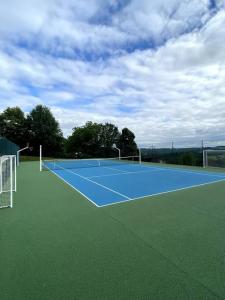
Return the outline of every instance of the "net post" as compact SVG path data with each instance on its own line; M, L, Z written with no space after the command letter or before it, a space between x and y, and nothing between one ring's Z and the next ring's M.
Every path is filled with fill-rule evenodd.
M203 168L205 168L205 152L203 148L202 154L203 164Z
M40 173L42 170L42 145L40 145Z
M138 148L139 156L139 164L143 163L142 162L141 153L141 148Z
M208 153L206 149L205 154L205 168L208 167Z
M203 150L203 168L206 168L206 150Z

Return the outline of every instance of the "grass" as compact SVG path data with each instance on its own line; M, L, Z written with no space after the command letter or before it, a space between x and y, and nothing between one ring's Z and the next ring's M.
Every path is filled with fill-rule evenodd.
M224 299L225 285L225 183L221 182L201 187L101 208L97 208L55 176L47 172L38 172L38 162L25 162L18 169L18 191L15 195L15 204L13 209L0 209L0 299L4 300L87 299L95 300L120 299Z

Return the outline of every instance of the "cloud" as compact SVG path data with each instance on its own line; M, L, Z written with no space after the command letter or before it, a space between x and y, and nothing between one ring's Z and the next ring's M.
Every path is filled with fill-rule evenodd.
M225 1L214 2L205 0L199 1L162 1L152 2L145 0L122 1L120 6L117 1L68 1L54 0L24 1L14 2L14 8L10 9L11 1L4 2L0 7L0 111L9 106L18 105L27 112L35 105L41 103L49 106L60 123L65 135L71 134L72 127L84 124L88 120L99 122L111 122L117 124L119 128L128 127L135 132L138 145L170 145L172 140L181 145L192 144L199 144L202 138L219 143L223 141L225 133L225 70L225 47L223 43L225 36Z

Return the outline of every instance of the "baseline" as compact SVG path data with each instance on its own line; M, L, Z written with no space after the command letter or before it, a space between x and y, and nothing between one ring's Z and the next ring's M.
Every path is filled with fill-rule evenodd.
M56 173L52 170L50 170L50 171L63 181L65 183L71 187L72 188L79 193L89 201L97 207L100 208L98 207L102 207L98 205L87 196L78 189L76 188L71 184L63 178L63 177Z
M142 165L145 166L147 168L152 168L164 171L164 170L175 171L187 173L203 175L210 176L214 176L218 177L225 178L225 173L223 174L224 173L214 172L209 172L204 170L202 171L192 170L192 171L187 169L181 168L176 168L178 167L173 168L169 167L154 167L156 166L152 167L147 165Z
M106 186L96 182L90 179L79 174L68 169L63 169L60 171L65 171L69 173L71 173L85 180L95 184L107 190L108 190L113 193L121 196L124 198L129 199L127 200L131 200L131 198L129 198L129 197L114 190L109 188ZM52 172L55 174L58 174L54 172ZM63 181L67 182L66 180Z
M132 198L129 200L124 200L102 205L99 207L104 207L113 205L122 203L127 202L143 199L152 197L161 195L170 193L184 190L197 188L199 187L208 185L213 184L220 182L221 182L225 181L225 177L224 179L222 179L206 183L195 185L187 187L171 190L163 192L151 194L138 197L134 198Z
M133 172L127 171L129 172L125 171L124 171L120 173L109 174L101 175L97 175L89 177L88 178L90 179L95 178L108 177L115 176L124 175L133 174L148 173L152 173L154 171L162 171L160 170L148 170L144 171L137 171Z
M225 174L223 175L221 175L217 173L202 172L196 171L191 171L183 169L182 170L177 168L169 168L155 167L145 166L150 170L136 171L125 171L114 168L104 167L105 168L113 170L120 171L120 173L111 174L99 175L92 176L88 177L86 177L90 179L95 178L108 177L115 176L133 174L150 173L160 171L178 171L183 173L187 173L205 176L223 178L225 181Z

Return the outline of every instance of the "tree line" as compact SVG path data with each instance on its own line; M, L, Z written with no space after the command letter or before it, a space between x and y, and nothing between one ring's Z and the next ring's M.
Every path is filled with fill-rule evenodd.
M142 150L142 159L147 162L159 163L160 162L170 164L183 165L198 166L202 166L203 162L202 156L202 148L185 148L171 149L165 148L153 149L147 148L143 149Z
M135 136L133 132L127 128L123 128L121 133L116 125L109 123L96 123L89 121L83 126L74 127L71 135L65 138L58 122L48 107L42 105L38 105L27 115L18 107L9 107L0 114L0 136L7 138L16 144L21 148L25 147L28 143L33 148L32 155L39 155L39 145L43 146L44 156L55 157L71 157L76 158L107 157L118 156L118 151L112 146L116 145L121 151L121 156L136 155L137 153L137 146L135 142Z

